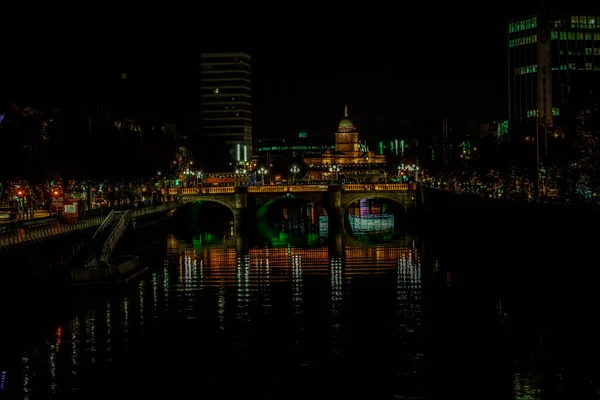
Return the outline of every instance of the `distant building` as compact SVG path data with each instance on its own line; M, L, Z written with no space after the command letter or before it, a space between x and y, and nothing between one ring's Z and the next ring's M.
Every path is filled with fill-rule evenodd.
M369 150L366 144L360 142L359 137L359 133L354 124L348 117L348 109L346 105L344 113L344 117L339 123L338 130L335 134L335 148L329 148L319 156L312 156L304 159L304 164L309 168L311 180L328 180L327 175L334 171L337 174L343 174L346 178L363 173L367 171L381 171L381 176L385 175L384 171L386 162L386 155L376 155L375 152Z
M572 109L587 105L593 90L597 90L600 79L600 17L582 13L555 13L543 11L536 14L511 20L508 24L508 90L509 94L508 111L512 130L521 131L535 127L535 121L539 116L539 124L552 128L560 123L561 117Z
M252 161L252 102L251 57L245 53L213 53L201 55L201 143L203 148L202 157L206 168L219 171L230 169L229 164L233 166Z
M295 137L289 138L268 138L255 140L253 150L254 158L257 164L264 166L271 166L281 173L287 171L290 165L297 163L301 164L303 159L307 157L319 156L332 146L331 144L320 143L319 137L308 131L301 131Z

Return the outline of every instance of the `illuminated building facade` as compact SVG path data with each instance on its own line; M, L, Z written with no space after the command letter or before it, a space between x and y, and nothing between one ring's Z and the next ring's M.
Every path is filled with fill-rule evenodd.
M207 166L223 171L230 164L235 165L250 162L252 158L252 99L251 76L251 57L245 53L211 53L201 55L201 115L202 119L201 128L203 151Z
M346 105L344 113L344 118L339 122L337 131L335 134L335 147L329 148L320 156L304 158L304 162L309 168L312 180L326 180L324 175L327 175L332 167L337 171L347 177L369 170L381 171L381 176L385 175L384 171L386 162L386 156L378 154L369 150L365 143L359 141L359 133L354 124L348 117L348 108Z
M510 121L516 129L535 126L537 116L541 125L552 127L560 124L561 115L569 114L569 110L587 106L594 82L600 81L600 16L581 13L552 13L544 11L533 15L508 21L508 84L509 97L508 108Z

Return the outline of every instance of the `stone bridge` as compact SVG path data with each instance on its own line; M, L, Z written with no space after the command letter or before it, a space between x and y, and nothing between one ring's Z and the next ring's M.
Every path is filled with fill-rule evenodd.
M268 201L289 198L295 198L317 203L327 211L329 223L329 232L344 232L344 218L347 208L352 204L362 199L387 199L402 205L406 211L415 206L415 184L347 184L345 185L305 185L229 187L185 188L169 188L169 194L182 196L186 204L197 202L213 202L223 205L232 212L234 219L234 230L236 234L241 234L244 227L244 222L247 218L249 210L255 210Z

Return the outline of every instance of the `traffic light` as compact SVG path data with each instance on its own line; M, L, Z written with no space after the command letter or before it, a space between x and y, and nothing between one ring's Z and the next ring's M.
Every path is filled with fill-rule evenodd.
M17 192L17 196L19 197L23 197L25 195L25 191L21 189L20 188Z
M53 197L59 197L60 193L61 192L57 189L53 189L51 193Z

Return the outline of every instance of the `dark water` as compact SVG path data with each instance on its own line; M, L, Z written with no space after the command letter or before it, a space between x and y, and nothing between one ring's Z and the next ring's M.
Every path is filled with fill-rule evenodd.
M0 397L36 399L57 398L105 398L109 396L227 399L251 398L396 399L455 398L516 399L572 398L574 391L587 398L597 395L597 375L571 359L545 362L545 341L559 342L555 335L543 333L521 310L516 300L483 287L472 288L466 278L445 268L427 244L408 236L383 244L364 244L344 235L312 248L253 246L231 237L209 247L189 238L178 239L172 235L158 247L164 247L164 256L154 256L149 274L117 291L76 295L60 303L61 312L45 311L44 324L31 324L35 314L18 315L17 322L5 320L5 331L21 332L4 341L0 372ZM51 305L53 296L43 300Z

